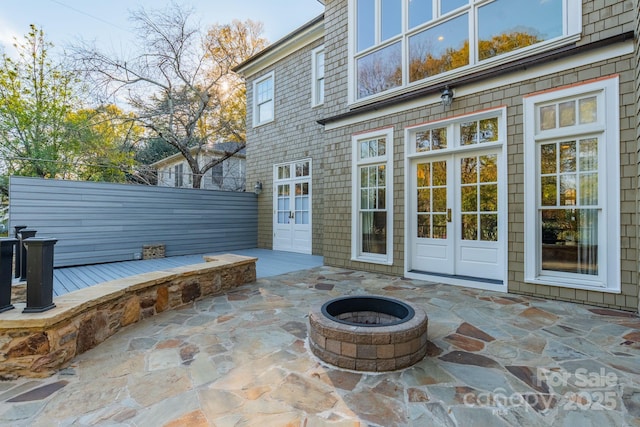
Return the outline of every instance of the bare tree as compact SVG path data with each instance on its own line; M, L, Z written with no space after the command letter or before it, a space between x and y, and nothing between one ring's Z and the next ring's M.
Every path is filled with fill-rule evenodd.
M148 11L142 8L132 14L141 53L131 58L125 59L106 54L91 46L86 45L74 48L75 55L84 70L93 81L93 87L104 96L124 101L136 112L134 119L148 131L148 137L162 140L176 148L185 158L191 170L193 187L200 188L203 175L210 169L244 148L244 117L240 123L234 114L229 114L229 105L237 105L236 99L229 98L229 88L238 86L230 68L264 48L266 41L260 37L262 26L249 20L244 23L236 21L230 25L215 25L204 38L198 28L190 23L191 12L174 4L169 9ZM206 145L231 136L235 142L241 142L237 149L220 158L215 158L199 165L199 154ZM244 96L235 89L232 94Z

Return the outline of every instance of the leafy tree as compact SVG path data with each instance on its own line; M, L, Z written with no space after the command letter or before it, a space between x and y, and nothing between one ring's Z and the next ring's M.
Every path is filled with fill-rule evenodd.
M53 45L46 41L42 30L32 25L22 44L14 43L19 56L15 60L3 53L0 65L0 151L5 162L3 172L9 175L14 174L52 178L67 174L71 166L65 162L69 155L76 147L68 142L67 117L77 104L77 99L74 95L75 78L73 73L60 64L55 64L48 59L48 51Z
M95 87L103 90L102 95L117 96L126 101L136 114L134 120L146 130L148 139L160 140L176 148L185 158L191 170L194 188L200 188L202 176L210 169L238 151L226 153L224 159L213 159L199 165L198 155L205 145L227 138L237 141L244 141L244 112L235 111L244 101L238 78L232 75L231 68L261 49L267 44L260 36L261 26L250 21L214 26L204 38L189 22L190 13L174 4L170 9L146 12L143 8L133 14L142 53L127 60L108 55L91 46L76 47L76 54L84 69L95 82Z
M114 106L108 106L98 110L81 108L80 96L82 92L75 73L63 60L55 64L49 57L49 51L54 45L45 39L44 32L32 25L23 42L14 44L18 53L16 59L3 54L0 64L0 151L2 162L0 170L5 179L0 180L0 189L7 194L9 175L35 176L46 178L76 179L124 182L133 164L131 142L140 136L140 130L125 122L112 120L123 115L122 111Z

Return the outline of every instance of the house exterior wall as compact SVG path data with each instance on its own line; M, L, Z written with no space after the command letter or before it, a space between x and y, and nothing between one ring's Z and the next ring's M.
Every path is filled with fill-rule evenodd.
M322 254L323 243L324 179L324 144L323 127L315 122L324 116L322 107L312 107L311 93L312 67L311 51L323 44L321 39L307 45L273 65L249 77L246 82L248 106L247 112L247 187L250 192L257 181L263 184L263 192L258 198L258 215L259 221L258 248L273 248L273 219L274 165L305 159L312 159L312 254ZM274 120L266 124L254 127L252 110L253 82L274 70L275 95L274 112Z
M244 191L245 187L245 178L246 160L241 157L231 157L222 163L223 167L222 186L212 180L212 168L205 173L201 183L201 189L232 191ZM182 188L192 188L192 174L188 164L185 159L178 159L172 162L169 162L158 168L158 186L169 187L175 187L175 165L183 164L183 183ZM198 159L199 164L202 165L210 161L214 156L199 154Z
M439 103L439 85L422 97L387 102L394 94L349 105L350 74L348 0L326 1L324 20L325 74L325 102L320 109L312 110L307 103L298 103L299 96L310 96L309 84L295 85L291 79L295 74L289 67L295 57L308 52L307 48L264 72L274 71L276 75L276 122L284 110L290 112L286 125L253 129L247 132L250 181L268 182L272 165L284 159L293 159L308 146L296 141L300 127L309 130L319 117L325 125L324 132L315 133L319 145L324 146L324 151L314 153L314 176L322 168L323 179L313 189L322 188L322 228L314 228L314 238L321 232L324 244L319 250L315 239L313 252L322 254L327 265L401 276L407 274L407 213L405 208L409 186L405 179L408 154L405 150L405 128L424 123L449 119L492 109L503 108L506 127L506 190L508 194L506 238L507 265L504 280L508 292L637 311L638 305L640 271L638 263L640 199L638 184L640 173L640 49L638 41L610 39L632 31L640 32L637 0L614 1L582 1L582 32L575 46L583 50L542 63L530 64L497 77L490 75L456 86L453 104L445 108ZM620 254L619 289L610 292L538 284L525 279L526 235L525 213L528 209L525 192L525 168L533 162L525 157L525 148L533 143L525 138L525 128L532 123L525 123L525 100L535 94L554 91L614 78L618 80L620 179L619 202L620 243L613 242ZM358 261L353 252L353 138L359 134L393 128L392 160L393 218L392 262L376 263ZM261 209L260 244L268 248L271 243L271 199L267 198ZM263 145L269 152L258 148L265 140L286 139L281 145ZM311 67L298 66L297 70L307 70ZM314 218L321 209L314 207ZM247 85L250 99L251 81ZM408 89L399 92L410 94Z
M636 75L635 74L636 102L636 139L637 143L636 160L637 164L636 187L636 249L640 251L640 166L640 12L635 15L635 60L634 60ZM637 271L636 283L640 283L640 261L637 266L638 270ZM638 310L640 313L640 303L638 306ZM636 9L640 5L636 4ZM639 296L640 294L640 285L639 287Z

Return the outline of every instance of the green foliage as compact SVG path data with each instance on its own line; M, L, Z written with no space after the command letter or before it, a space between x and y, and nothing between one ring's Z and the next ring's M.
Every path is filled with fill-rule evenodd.
M49 50L53 45L45 39L44 32L32 25L23 42L14 44L18 54L16 59L3 53L0 64L0 159L3 178L0 182L0 191L7 193L7 177L11 175L32 176L50 178L121 182L125 181L134 164L132 142L141 135L140 129L134 126L132 120L115 106L108 106L98 109L81 109L79 83L74 72L62 62L56 64L49 59Z

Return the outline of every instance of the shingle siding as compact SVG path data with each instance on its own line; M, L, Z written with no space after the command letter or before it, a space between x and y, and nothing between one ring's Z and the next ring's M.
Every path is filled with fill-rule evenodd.
M271 247L272 236L272 164L307 157L313 157L314 221L314 252L324 255L324 264L402 276L405 272L405 189L405 127L504 106L506 110L507 140L508 268L506 280L509 292L637 311L640 272L638 258L640 201L638 183L640 179L640 43L636 37L634 54L628 54L630 42L622 42L612 46L625 54L615 57L606 53L610 47L581 54L592 56L580 65L573 61L535 65L492 81L492 85L481 82L458 89L453 105L446 110L432 97L414 100L403 109L401 104L395 104L392 110L381 110L331 123L324 133L315 121L349 113L348 0L326 1L324 24L325 68L325 104L320 108L310 109L310 52L320 41L308 46L262 73L275 69L276 99L276 119L273 124L248 130L248 182L259 180L264 183L267 196L260 198L260 246ZM620 154L621 292L616 294L524 283L525 246L524 147L523 96L541 91L552 90L598 78L619 75L620 91ZM351 260L352 211L352 138L355 134L393 126L393 189L393 265L382 265ZM581 40L576 44L584 46L631 31L640 32L637 1L584 0L583 5L583 28ZM251 97L251 82L247 86Z
M312 158L312 250L314 254L322 254L323 231L323 158L324 144L323 127L316 123L323 115L323 107L311 107L311 84L312 74L311 51L322 44L322 39L308 45L280 61L275 65L249 77L246 84L248 105L247 112L247 189L251 192L256 181L263 182L263 194L258 197L259 225L258 246L262 248L271 248L273 239L273 165L308 158ZM274 111L274 121L257 127L252 127L252 117L253 81L274 70L274 92L275 96Z

